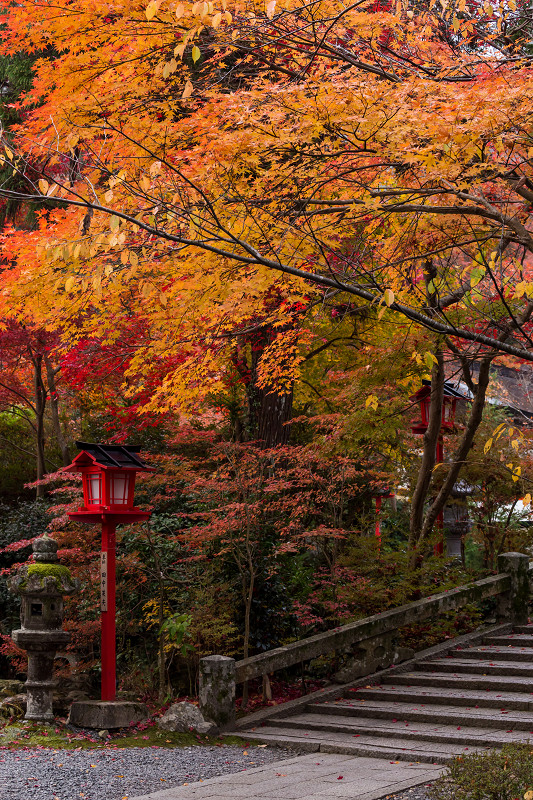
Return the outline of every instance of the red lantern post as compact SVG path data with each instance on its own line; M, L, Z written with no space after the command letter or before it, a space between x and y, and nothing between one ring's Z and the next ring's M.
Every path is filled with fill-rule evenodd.
M443 430L452 431L455 427L455 416L458 393L447 383L445 382L442 409L441 424L436 446L436 463L443 463L444 459L443 438ZM423 385L410 399L419 403L422 419L411 426L412 433L424 435L429 423L429 416L431 389L431 382L424 379ZM437 525L441 532L440 540L435 546L434 554L443 554L444 550L443 523L443 510L437 516Z
M100 523L102 527L101 573L101 697L103 701L113 701L116 697L116 641L115 624L116 606L115 595L116 573L116 524L147 520L150 514L134 506L135 475L139 471L153 471L138 455L140 447L76 442L81 451L71 464L62 470L66 472L81 472L83 489L84 505L75 512L68 513L71 519L92 524Z

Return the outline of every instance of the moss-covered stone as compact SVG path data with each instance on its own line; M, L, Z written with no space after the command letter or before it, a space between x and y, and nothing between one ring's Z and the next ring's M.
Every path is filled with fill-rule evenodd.
M69 568L61 564L39 563L28 565L28 573L27 571L28 578L34 575L41 577L50 576L55 577L61 580L67 581L73 579Z

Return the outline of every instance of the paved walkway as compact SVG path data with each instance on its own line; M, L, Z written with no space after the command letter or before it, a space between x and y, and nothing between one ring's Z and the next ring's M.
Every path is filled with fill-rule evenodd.
M404 762L393 762L378 758L356 757L342 754L314 753L299 756L269 765L136 797L130 797L130 800L301 800L374 800L435 779L443 770L443 766Z

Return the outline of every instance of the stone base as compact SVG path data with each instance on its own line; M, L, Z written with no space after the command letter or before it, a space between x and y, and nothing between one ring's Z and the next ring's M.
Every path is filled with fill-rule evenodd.
M147 709L142 703L127 701L89 701L76 701L71 706L68 723L79 727L99 730L123 728L147 719L150 715Z

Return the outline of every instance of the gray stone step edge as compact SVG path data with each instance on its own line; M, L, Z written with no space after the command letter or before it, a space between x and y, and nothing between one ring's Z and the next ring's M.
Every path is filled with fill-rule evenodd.
M309 740L303 739L286 731L281 731L265 729L265 732L255 732L250 735L250 743L256 743L260 742L280 747L300 753L327 753L379 759L433 765L445 765L458 756L463 754L465 749L473 753L477 751L490 749L490 745L481 748L457 746L457 748L448 748L444 745L435 743L435 750L418 750L414 747L410 748L401 748L392 740L389 746L378 745L371 743L361 745L354 742L339 742L333 741L326 736L322 737L313 737Z
M394 666L386 668L347 684L335 684L275 706L271 706L249 714L239 719L228 729L222 730L222 735L235 735L254 727L271 718L289 716L300 711L308 704L341 698L350 689L379 684L384 677L411 671L417 663L421 663L446 654L458 647L469 647L481 643L485 636L490 635L509 633L512 629L511 623L484 625L470 633L462 635L438 644L419 652L414 657Z

